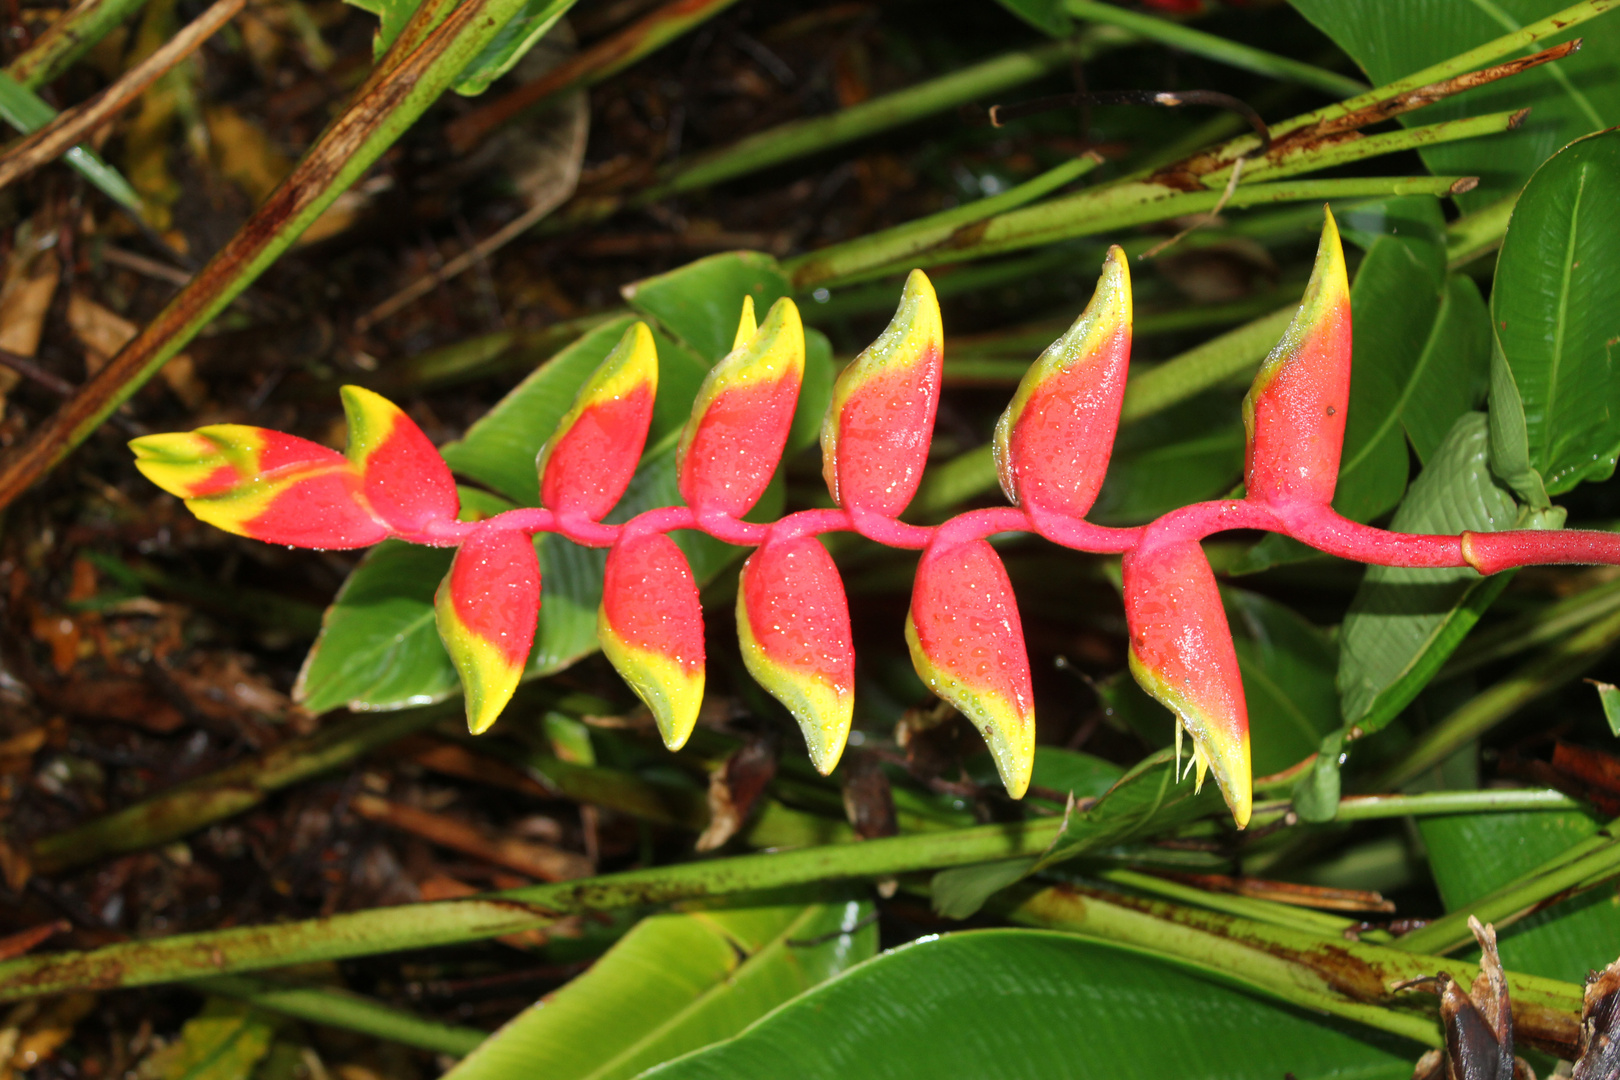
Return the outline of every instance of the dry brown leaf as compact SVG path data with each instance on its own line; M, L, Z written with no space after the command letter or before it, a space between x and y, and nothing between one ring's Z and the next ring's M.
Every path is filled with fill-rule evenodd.
M70 296L67 315L70 328L85 351L86 376L94 376L138 331L137 325L91 299L79 290L74 290ZM207 401L207 390L196 374L194 363L188 354L175 355L161 370L160 374L166 384L187 407L194 409L202 407Z
M292 161L274 145L262 127L230 106L221 105L207 108L204 114L215 164L222 176L234 183L257 207L292 169Z
M26 357L35 356L60 274L60 261L55 250L55 230L40 227L31 219L16 229L14 246L6 265L4 280L0 285L0 349ZM8 368L0 368L0 416L4 413L5 397L19 381L17 373Z
M30 1070L51 1058L71 1037L76 1026L95 1006L97 996L90 994L71 994L58 999L36 1016L22 1031L10 1058L0 1070L0 1080L13 1080L19 1074Z

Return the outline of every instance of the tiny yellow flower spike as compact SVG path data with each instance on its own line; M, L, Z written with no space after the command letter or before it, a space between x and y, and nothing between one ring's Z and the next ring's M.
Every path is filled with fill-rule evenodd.
M435 612L439 633L459 674L464 690L469 731L479 735L493 724L519 685L534 638L541 598L541 576L533 540L521 531L489 528L475 532L458 548L450 571L435 594Z
M838 376L821 434L824 479L838 505L888 518L898 517L914 495L922 478L938 405L943 369L943 328L937 298L929 279L918 269L907 280L899 308L885 331Z
M1248 719L1238 660L1215 578L1199 542L1178 540L1139 546L1126 554L1123 561L1124 596L1129 634L1128 664L1139 685L1178 716L1177 747L1183 727L1191 737L1196 783L1200 789L1206 772L1212 771L1239 829L1247 826L1253 805Z
M1282 339L1263 363L1242 406L1247 438L1245 477L1248 497L1270 502L1296 501L1325 506L1332 501L1339 470L1350 391L1352 341L1350 291L1341 243L1332 212L1328 210L1311 278L1301 306Z
M714 512L738 518L752 508L768 486L789 436L804 370L805 348L801 315L792 300L784 298L773 304L763 325L753 329L752 300L746 298L737 346L709 372L695 399L691 417L682 433L677 456L678 486L686 503L701 516ZM745 339L741 332L752 329Z
M228 424L207 426L192 432L144 436L130 442L138 469L157 486L185 500L187 507L201 520L231 533L272 543L319 549L365 548L387 537L389 530L363 498L361 475L343 455L313 442L263 428Z
M1020 618L1011 584L1000 558L986 540L972 540L941 549L933 546L924 552L916 576L905 632L915 670L934 693L952 704L980 729L1006 789L1013 798L1022 798L1030 784L1035 748L1035 723L1031 675Z
M612 509L629 485L641 456L652 416L658 381L658 363L654 338L645 323L638 322L629 327L617 345L578 392L574 402L538 455L542 505L562 514L580 514L597 521Z
M698 589L684 554L667 535L637 535L619 541L609 552L598 620L598 639L608 660L652 712L667 747L674 751L684 745L695 727L704 692L705 662L702 615Z
M752 677L791 712L801 727L812 762L820 773L827 776L839 762L851 728L854 698L854 653L847 601L839 573L825 547L814 536L767 542L750 557L741 571L736 608L738 630L744 662Z
M1001 484L1009 500L1024 508L1079 519L1089 511L1103 482L1116 435L1129 363L1132 335L1132 298L1128 264L1121 247L1111 247L1091 302L1070 329L1042 353L1023 378L1013 399L996 426L993 447Z

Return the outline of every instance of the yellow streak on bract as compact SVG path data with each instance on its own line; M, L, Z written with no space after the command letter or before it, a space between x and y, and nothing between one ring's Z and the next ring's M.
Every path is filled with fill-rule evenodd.
M746 298L739 333L739 344L708 373L695 398L690 420L683 428L677 452L677 473L681 472L692 441L708 410L719 396L730 390L762 382L775 382L786 376L802 383L805 360L804 332L800 313L792 299L782 298L772 306L763 325L743 339L742 332L753 325L752 298Z
M554 431L537 456L537 468L543 478L550 454L586 410L594 405L620 398L643 386L656 398L658 381L658 359L652 334L645 323L638 321L629 327L610 353L581 387L570 408L559 421Z
M436 591L434 605L438 632L457 671L464 691L468 729L474 735L482 734L496 721L521 681L523 665L510 665L496 644L478 636L457 616L449 587L450 577L448 573Z
M912 615L908 611L904 632L915 670L934 693L948 701L974 723L984 737L1008 794L1015 799L1023 797L1030 783L1035 749L1035 726L1033 713L1022 716L1016 705L1000 695L975 688L935 665L923 650Z
M357 469L364 470L367 459L385 441L392 435L403 413L394 403L370 390L358 386L346 385L339 390L348 425L347 457Z
M1010 451L1012 434L1030 399L1054 374L1095 358L1105 344L1123 326L1129 330L1133 321L1133 302L1128 261L1122 249L1116 244L1110 248L1092 298L1070 329L1044 350L1022 379L1014 397L996 424L992 446L1001 486L1008 499L1015 504L1019 503Z
M206 479L221 466L230 465L242 476L251 477L258 473L259 452L263 445L260 429L245 425L214 425L190 432L149 435L132 440L129 445L136 455L136 467L152 482L167 492L182 498L190 498L196 484Z
M1128 649L1128 662L1133 678L1154 698L1173 712L1192 740L1197 774L1195 791L1201 788L1206 769L1212 773L1239 828L1246 827L1252 812L1252 789L1250 743L1246 732L1238 739L1227 738L1210 723L1206 711L1141 661L1134 649Z
M253 478L243 485L220 494L187 500L185 505L199 520L236 535L259 539L245 528L246 524L261 515L278 495L302 482L336 472L347 472L350 467L345 461L331 464L324 463L294 471L281 471L272 478Z
M932 347L943 357L943 328L936 293L927 276L920 270L913 270L908 277L896 314L881 335L841 372L835 382L830 404L822 426L820 438L823 455L823 475L834 500L840 502L837 473L839 429L844 408L850 396L865 386L872 377L893 367L914 364Z
M679 663L667 657L626 643L612 628L603 608L598 608L598 640L603 652L618 673L652 712L666 747L678 751L687 741L695 727L704 694L705 672L701 668L693 675L686 675Z
M836 766L845 747L852 723L853 694L836 686L829 680L818 675L789 668L771 659L755 636L747 613L744 587L739 585L736 614L741 649L746 668L754 679L793 714L803 733L811 760L821 775L828 775Z
M1242 403L1242 414L1248 443L1253 443L1256 402L1270 387L1286 364L1297 355L1301 345L1313 330L1341 305L1349 303L1349 285L1340 235L1330 208L1324 207L1325 221L1311 276L1299 308L1282 337L1262 363L1251 386Z
M755 307L752 295L745 294L742 301L739 323L734 339L732 349L736 350L755 335L757 327L755 315Z

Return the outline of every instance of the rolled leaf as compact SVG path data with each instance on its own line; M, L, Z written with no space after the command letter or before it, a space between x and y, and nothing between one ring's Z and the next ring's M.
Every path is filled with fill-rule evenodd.
M346 457L324 446L283 433L242 425L211 425L192 432L151 435L130 441L138 469L156 485L181 498L199 519L231 533L278 544L317 549L363 548L386 538L389 529L373 515L361 497L362 479Z
M838 376L821 434L824 478L835 500L843 507L893 518L902 512L918 488L926 461L940 393L943 359L943 333L937 298L927 276L915 269L908 278L899 308L886 330Z
M580 514L595 521L608 513L623 495L639 462L651 420L658 379L658 361L651 331L640 321L627 328L619 343L583 385L570 408L538 455L542 504L561 514Z
M794 715L802 730L812 762L823 775L830 773L842 754L850 730L854 698L854 655L847 601L840 575L825 547L814 537L802 537L766 543L747 560L740 574L736 612L742 655L749 673Z
M930 546L919 563L905 631L914 667L932 691L962 712L982 732L1008 793L1021 798L1030 783L1035 744L1034 709L1030 670L1020 619L1010 581L995 549L981 539L942 549Z
M652 712L667 747L679 750L693 731L702 701L705 677L705 655L701 606L695 581L683 552L664 534L630 536L609 549L598 621L598 640L609 661Z
M468 725L473 734L483 733L495 722L519 684L534 639L541 598L541 576L533 541L525 533L504 529L480 529L462 543L434 598L438 631L459 674L465 694Z
M804 334L799 312L793 301L784 297L771 307L764 324L744 338L742 333L753 325L751 297L746 301L736 347L709 372L695 399L692 415L682 434L677 457L678 486L687 504L700 514L716 512L739 518L755 505L769 483L787 441L804 372L805 356Z
M414 421L389 400L359 386L344 386L341 395L348 422L347 457L362 478L364 496L375 514L395 532L414 533L437 521L454 521L459 511L459 497L449 467Z
M996 425L993 448L1003 490L1011 501L1026 508L1079 519L1089 511L1103 481L1117 430L1129 362L1132 330L1132 300L1128 263L1121 248L1111 247L1092 300L1070 329L1044 352L1023 378L1013 400Z
M1351 372L1351 314L1349 289L1341 243L1333 215L1328 211L1312 275L1301 306L1283 337L1263 363L1242 406L1247 439L1245 476L1248 496L1266 501L1302 501L1326 506L1333 499L1343 443Z
M1240 829L1248 824L1252 802L1250 751L1247 713L1238 661L1216 581L1198 541L1150 541L1125 554L1123 563L1124 595L1129 635L1129 666L1139 685L1178 716L1177 743L1179 752L1182 728L1190 735L1197 787L1201 787L1207 770L1212 772Z

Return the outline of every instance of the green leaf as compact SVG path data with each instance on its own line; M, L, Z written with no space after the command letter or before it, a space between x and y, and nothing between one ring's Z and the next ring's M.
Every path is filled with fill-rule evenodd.
M143 214L144 208L141 198L120 172L87 146L80 145L67 151L63 159L100 191L139 217ZM31 90L19 83L4 71L0 71L0 118L23 134L28 134L49 123L57 116L57 111Z
M1376 237L1357 271L1351 294L1354 335L1354 361L1343 456L1333 505L1343 516L1365 522L1396 505L1405 491L1409 468L1404 421L1407 407L1426 378L1447 381L1457 378L1457 372L1428 373L1422 361L1447 359L1457 354L1426 348L1440 308L1445 276L1443 224L1436 199L1412 198L1399 208L1421 225Z
M1339 704L1334 681L1338 659L1337 648L1325 634L1288 607L1255 593L1227 588L1222 592L1240 666L1249 715L1254 774L1269 775L1293 765L1317 749L1323 736L1340 725Z
M1242 476L1245 440L1239 411L1231 394L1218 392L1201 395L1156 415L1125 426L1118 437L1102 489L1088 518L1102 525L1139 525L1189 503L1217 497L1229 490Z
M1549 494L1556 495L1587 479L1600 480L1611 476L1620 447L1620 374L1613 365L1616 342L1620 340L1620 132L1610 132L1575 142L1550 159L1529 181L1515 208L1498 261L1492 295L1493 325L1522 401L1531 466L1538 470Z
M1437 313L1403 401L1402 419L1410 444L1421 462L1428 463L1459 417L1483 401L1488 387L1491 345L1489 312L1474 280L1460 273L1448 276Z
M622 292L631 307L691 347L710 366L730 352L736 333L744 295L752 296L760 319L777 299L791 295L791 285L773 257L759 252L741 251L722 253L700 259L674 270L627 285Z
M1503 574L1486 580L1471 569L1419 569L1370 566L1343 622L1338 680L1344 722L1369 734L1388 724L1417 695L1507 582ZM1392 521L1394 531L1425 533L1456 533L1462 530L1495 531L1516 526L1519 511L1511 496L1493 481L1488 464L1489 431L1485 415L1473 411L1460 417L1415 482Z
M1514 373L1493 326L1489 397L1489 458L1491 471L1531 508L1544 509L1551 505L1542 476L1532 465L1525 411Z
M1457 815L1418 819L1436 883L1447 911L1466 910L1469 904L1545 863L1596 832L1600 822L1578 811ZM1607 886L1573 897L1499 930L1499 943L1504 966L1510 970L1582 984L1589 970L1602 967L1620 953L1620 895Z
M1403 125L1415 126L1529 106L1533 110L1519 129L1496 136L1424 148L1418 152L1430 171L1438 175L1476 175L1482 181L1475 190L1455 198L1465 212L1479 209L1515 193L1536 168L1559 147L1589 132L1620 122L1620 73L1612 59L1620 50L1620 21L1608 16L1583 23L1578 30L1537 42L1537 50L1578 35L1584 39L1582 50L1563 59L1437 103L1401 118ZM1294 7L1345 50L1377 85L1396 80L1563 10L1570 0L1376 0L1350 4L1339 0L1291 0Z
M1615 685L1594 680L1590 680L1597 690L1604 715L1612 734L1620 739L1620 690Z
M1002 929L949 934L887 952L781 1007L736 1038L645 1073L647 1080L771 1080L778 1077L837 1077L841 1080L937 1080L942 1077L970 1077L974 1080L1063 1080L1067 1078L1142 1080L1293 1076L1300 1080L1339 1078L1406 1080L1421 1048L1258 999L1148 957L1056 932Z
M526 0L524 6L498 33L479 55L461 72L453 89L462 96L476 96L484 92L494 80L505 74L542 40L573 4L575 0Z
M1034 27L1054 37L1066 37L1073 29L1073 21L1063 9L1061 0L999 0L1002 6Z
M991 896L1003 889L1020 881L1034 869L1038 859L1032 856L952 868L934 873L929 888L933 910L944 917L957 920L967 919L977 913Z
M629 1077L674 1057L736 1035L768 1010L876 953L876 926L858 927L870 910L870 903L853 901L719 910L656 916L643 920L584 974L514 1018L446 1075L446 1080L501 1080L544 1076L548 1080L606 1080Z
M142 1064L141 1075L152 1080L242 1080L251 1075L255 1066L268 1052L274 1035L275 1025L266 1015L245 1003L209 997L200 1012L185 1023L175 1041L155 1052Z
M1090 808L1070 814L1063 830L1035 867L1041 869L1094 850L1165 832L1181 824L1216 812L1224 805L1214 783L1207 783L1201 792L1195 792L1192 778L1177 782L1175 752L1165 748L1145 758L1131 769Z

